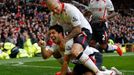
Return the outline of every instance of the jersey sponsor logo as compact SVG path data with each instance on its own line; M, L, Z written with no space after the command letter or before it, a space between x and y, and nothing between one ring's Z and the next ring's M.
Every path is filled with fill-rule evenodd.
M72 21L74 22L79 20L78 19L74 17L73 17Z
M67 51L70 51L71 49L70 45L69 47L68 45L66 48Z

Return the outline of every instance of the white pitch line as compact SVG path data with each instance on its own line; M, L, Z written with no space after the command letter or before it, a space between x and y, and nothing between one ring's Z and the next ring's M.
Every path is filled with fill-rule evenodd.
M41 66L29 65L24 65L23 63L20 63L11 65L12 66L24 67L28 67L39 68L45 68L56 69L60 69L62 67L58 67L48 66ZM131 73L129 72L134 73L134 70L119 70L122 72L128 72ZM73 68L72 66L71 68Z
M104 57L108 57L115 56L120 56L117 54L112 54L107 53L103 54ZM132 53L124 53L123 56L134 56L134 54Z
M58 67L48 66L40 66L30 65L18 64L14 64L10 66L24 67L28 67L37 68L45 68L56 69L60 69L62 67Z
M53 61L53 60L57 60L55 58L52 57L52 58L49 58L49 59L38 59L38 60L35 60L35 59L34 60L31 60L31 59L33 59L32 57L31 59L30 58L27 58L25 60L24 59L21 60L21 59L19 59L17 60L17 59L16 60L12 60L10 61L10 59L9 60L3 60L4 61L0 60L0 65L3 65L3 64L16 64L16 63L20 63L20 62L26 63L26 62L34 62L34 61L44 61L45 63L46 61ZM30 60L29 60L30 59Z
M134 70L121 70L119 71L125 72L129 72L134 73Z

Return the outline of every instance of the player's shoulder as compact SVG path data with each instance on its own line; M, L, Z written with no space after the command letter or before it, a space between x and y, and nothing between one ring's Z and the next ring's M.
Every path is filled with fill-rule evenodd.
M68 3L64 3L64 9L67 11L72 11L78 8L72 4Z
M73 4L69 3L64 3L65 6L75 6Z
M65 3L65 5L64 9L68 15L72 15L70 16L78 14L80 12L78 8L73 5L74 4Z

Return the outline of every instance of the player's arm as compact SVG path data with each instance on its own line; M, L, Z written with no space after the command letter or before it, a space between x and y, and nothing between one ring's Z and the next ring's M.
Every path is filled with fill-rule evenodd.
M100 17L100 19L99 17L100 21L104 22L112 18L113 18L118 15L118 13L113 11L109 11L107 16L105 17Z
M65 42L75 37L80 33L81 33L81 26L80 28L81 24L81 17L79 16L80 14L76 12L78 11L74 11L70 9L69 11L70 11L68 14L70 17L71 24L73 25L72 31L65 37Z
M118 13L113 11L110 11L108 17L107 15L107 20L108 20L118 15Z
M45 49L47 48L41 47L41 53L43 58L46 59L50 57L52 57L50 56L54 53L52 51L48 49L49 50Z
M65 42L77 36L81 31L81 30L80 26L75 26L74 28L73 26L73 30L65 37Z
M64 55L64 59L63 64L61 68L61 75L66 75L68 66L70 59L69 55Z
M49 49L52 49L48 46L46 46L46 42L41 40L40 39L39 43L38 43L41 48L41 53L43 58L46 59L50 57L51 57L52 53L53 54L52 50Z
M106 0L106 7L108 11L108 15L107 18L108 20L116 16L117 14L118 16L118 13L114 11L114 7L111 0Z

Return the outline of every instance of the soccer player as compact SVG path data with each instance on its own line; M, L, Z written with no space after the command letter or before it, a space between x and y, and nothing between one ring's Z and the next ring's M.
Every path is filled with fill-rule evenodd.
M74 40L73 44L71 48L71 54L78 59L87 67L93 71L94 73L99 74L100 72L98 68L96 66L88 56L87 54L83 53L83 52L86 48L88 45L88 41L89 43L92 34L92 30L90 25L83 15L79 10L79 9L74 6L74 5L67 3L60 3L60 1L56 0L46 0L46 4L49 10L50 9L52 11L51 15L51 19L50 23L51 25L55 25L57 23L63 26L65 32L66 32L70 33L62 40L63 44L66 44L65 46L65 50L70 50L67 45L66 42L69 42L70 39L73 39Z
M96 47L96 44L98 41L99 45L98 50L101 52L103 52L104 49L106 53L107 52L116 50L119 55L122 56L123 53L121 49L118 45L112 45L108 44L108 40L107 31L108 25L107 20L111 18L112 18L118 14L114 12L114 7L111 1L112 0L88 0L89 2L88 1L88 6L86 6L74 1L72 2L74 3L81 6L85 7L86 9L92 13L92 19L90 23L91 23L91 25L93 32L93 36L90 42L90 46Z
M103 49L107 52L111 50L116 50L121 57L122 55L122 51L118 45L109 45L108 42L107 30L108 26L107 20L111 18L112 18L118 14L114 12L114 7L111 1L112 0L90 0L89 6L89 10L91 11L93 16L92 17L92 21L91 21L93 32L93 37L92 39L97 42L99 42L100 46L100 49L98 49L102 52ZM98 39L99 38L101 39Z
M68 54L68 57L70 57L72 62L76 64L72 73L74 74L72 75L78 75L87 74L89 75L90 72L91 75L95 73L92 72L92 70L90 70L78 61L78 59L74 58L73 57L71 54L71 50L65 51L65 50L64 46L65 47L62 41L62 39L63 39L65 38L63 32L63 28L59 25L53 25L55 26L51 26L49 29L49 33L50 39L55 43L52 45L46 46L46 43L43 41L39 41L39 44L41 47L43 59L44 57L45 59L52 55L56 56L54 57L58 59L59 58L61 58L65 55L63 54ZM92 48L88 46L83 52L84 53L88 55L92 60L93 61L95 62L94 55L95 53L99 53L98 50L97 50L94 48ZM115 71L119 71L115 69L112 70L109 70L108 72L108 70L102 73L104 73L109 74L110 72L113 73L113 72L116 73ZM63 64L63 65L67 67L64 67L64 71L66 71L68 65L64 64L65 62L63 63L63 59L61 59L62 61L60 61L62 65ZM73 41L72 39L70 43L69 41L69 46L68 50L70 47L70 50L73 43ZM71 71L70 72L68 67L68 70L66 74L69 74ZM56 74L59 75L63 72L61 70L61 73L59 72ZM67 62L69 62L68 60ZM81 70L82 69L84 70Z
M41 52L44 59L46 59L53 55L58 61L59 62L61 63L59 64L63 64L63 59L65 50L64 46L65 47L62 41L63 38L64 40L63 28L59 25L53 25L55 26L51 26L49 29L49 34L50 38L53 42L53 46L52 44L47 45L49 44L46 44L46 42L41 40L39 42L39 46L41 47L41 51L43 52ZM94 52L99 52L95 49L97 51L90 50L92 54L92 55L96 53ZM68 66L68 69L67 74L72 72L71 71ZM88 52L86 51L86 53L90 53ZM72 43L69 44L72 45ZM90 69L89 71L91 71Z
M56 57L56 59L62 66L63 62L64 52L65 51L64 47L64 43L63 45L61 41L63 41L60 39L63 39L63 28L62 27L58 25L55 25L49 28L49 35L50 39L46 42L42 40L38 40L40 41L38 43L41 48L41 53L43 58L46 59L50 58L52 55L55 59ZM67 73L71 73L71 70L68 66Z
M107 52L111 50L116 50L121 57L123 53L122 52L119 46L117 45L108 45L108 40L107 31L108 25L107 20L112 18L118 14L115 12L114 11L114 7L111 1L112 0L89 0L88 6L86 6L82 4L75 1L73 1L74 4L85 7L86 9L87 10L91 12L93 14L91 15L92 17L91 23L90 21L92 27L93 33L92 44L93 46L93 43L98 42L99 42L99 43L101 47L100 51L102 52L103 49L107 50L105 51ZM98 39L99 38L101 39Z

